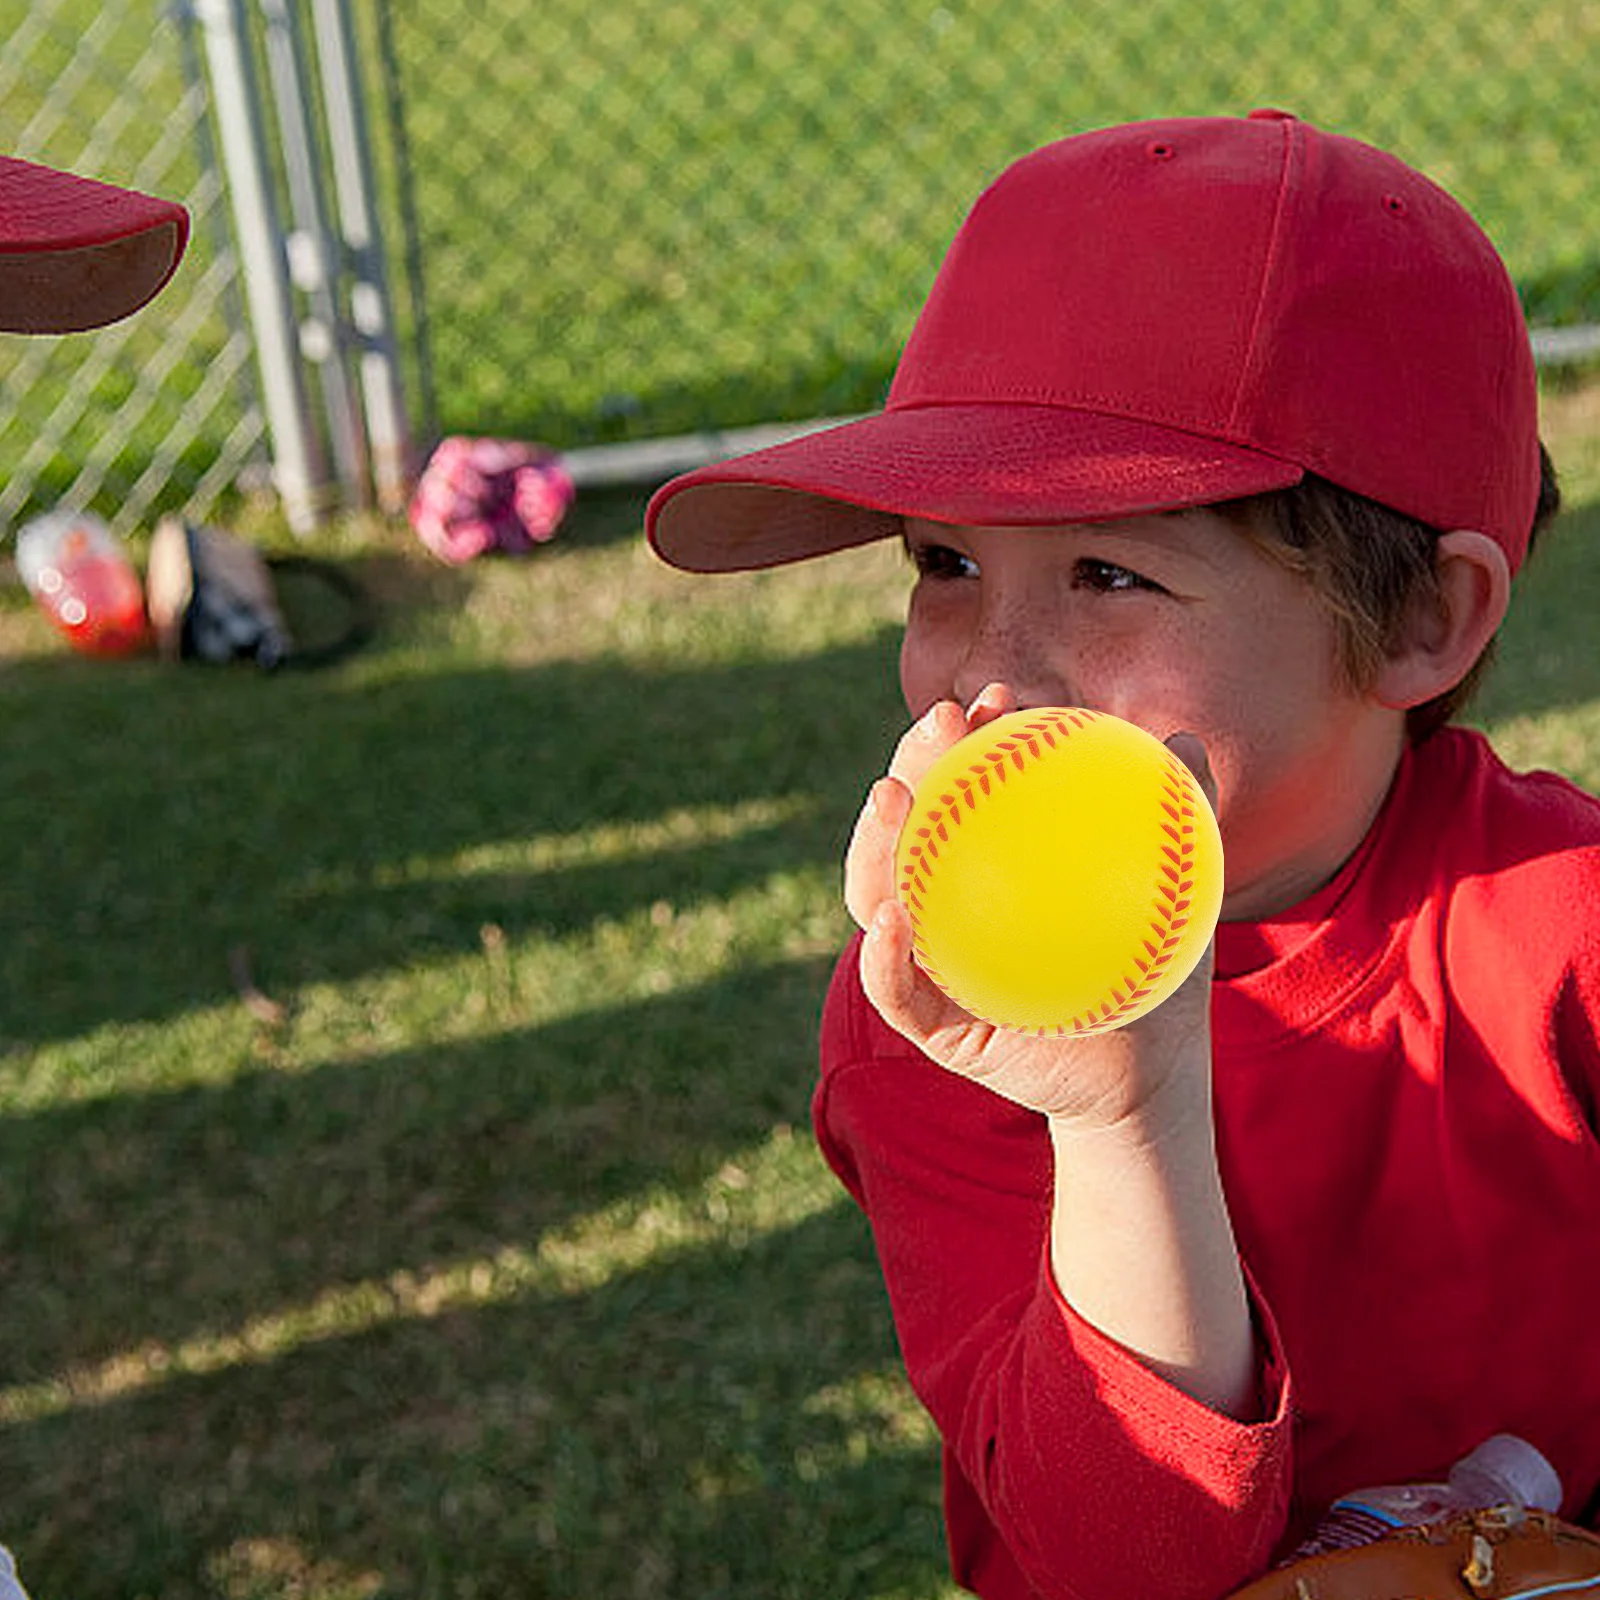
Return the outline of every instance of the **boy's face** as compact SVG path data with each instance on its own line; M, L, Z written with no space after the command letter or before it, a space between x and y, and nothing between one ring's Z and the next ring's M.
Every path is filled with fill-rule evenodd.
M1020 705L1073 704L1117 714L1162 738L1183 730L1202 738L1219 788L1219 819L1227 852L1226 918L1257 918L1291 906L1331 877L1359 843L1387 791L1403 743L1403 715L1350 688L1340 673L1333 622L1305 584L1258 549L1247 536L1211 510L1196 510L1101 524L1026 529L956 526L909 519L905 539L917 573L901 655L901 687L914 718L946 697L967 705L991 681L1008 684Z

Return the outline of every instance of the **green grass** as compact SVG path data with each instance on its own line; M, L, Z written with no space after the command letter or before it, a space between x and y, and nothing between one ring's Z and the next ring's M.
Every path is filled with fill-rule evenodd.
M865 1226L824 1169L807 1128L817 1003L846 924L837 897L839 856L862 789L900 725L892 668L904 574L885 548L772 575L693 581L657 566L637 543L638 498L585 499L556 543L526 562L439 568L401 530L350 526L330 546L378 597L384 621L374 646L335 669L301 675L89 662L59 648L15 586L0 588L0 700L8 757L0 805L0 1256L7 1302L0 1338L1 1527L40 1600L442 1600L446 1597L945 1597L935 1438L902 1379ZM1568 475L1570 511L1528 574L1482 716L1521 762L1553 764L1599 789L1600 388L1550 397L1549 430ZM260 993L239 989L236 950Z
M423 3L395 11L392 26L412 162L443 424L470 432L498 428L559 443L862 409L877 404L913 314L956 225L984 181L1025 150L1074 130L1127 118L1282 107L1393 148L1458 191L1503 246L1536 321L1600 316L1600 207L1589 163L1596 14L1573 1L1394 9L1366 0L1306 0L1271 8L1196 6L1175 0L1085 8L963 0L910 8L878 0L847 9L761 0L734 11L693 0L630 8L563 1L463 31L454 10Z
M882 552L824 573L702 587L658 568L636 544L637 498L591 500L537 560L446 572L397 530L351 530L339 550L383 602L381 642L336 670L299 676L87 662L60 651L13 588L0 615L0 702L8 743L0 936L0 1243L9 1307L0 1341L0 1443L7 1484L4 1530L37 1594L94 1597L939 1594L943 1588L933 1437L902 1385L864 1227L821 1165L806 1128L817 998L842 930L836 863L859 784L894 727L892 604ZM235 948L283 1017L255 1016L234 987Z

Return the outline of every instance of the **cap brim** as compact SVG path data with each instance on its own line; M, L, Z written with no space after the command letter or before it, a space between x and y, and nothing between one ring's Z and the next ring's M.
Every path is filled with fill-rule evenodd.
M140 308L158 293L175 271L190 236L188 213L176 203L11 158L0 159L0 330L17 333L54 334L82 331L112 323Z
M1143 422L1057 407L1022 404L899 407L683 474L657 491L646 512L646 533L652 548L670 564L695 572L731 571L779 565L897 535L905 516L950 523L1018 526L1097 521L1224 501L1291 486L1305 475L1296 464L1216 440Z

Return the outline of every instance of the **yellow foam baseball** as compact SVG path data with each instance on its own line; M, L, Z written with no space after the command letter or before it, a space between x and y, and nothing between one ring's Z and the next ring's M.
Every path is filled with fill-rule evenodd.
M1087 1035L1123 1026L1162 1003L1192 971L1208 945L1220 911L1224 875L1221 838L1209 803L1185 764L1149 733L1115 716L1074 708L1045 708L1009 713L974 731L936 761L918 787L897 847L897 890L911 917L916 960L934 981L969 1013L1007 1029L1051 1035Z

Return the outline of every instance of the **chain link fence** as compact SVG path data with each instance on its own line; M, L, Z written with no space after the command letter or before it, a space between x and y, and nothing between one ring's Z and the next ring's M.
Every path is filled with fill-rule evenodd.
M566 447L875 407L944 247L981 183L1033 145L1107 121L1277 106L1394 149L1459 194L1508 255L1534 322L1550 328L1600 321L1600 165L1594 161L1600 9L1584 0L1468 0L1446 7L1380 0L1289 0L1275 7L1174 0L1065 5L1058 0L749 0L735 8L705 0L557 0L467 13L443 0L369 5L387 40L377 54L407 147L402 183L417 229L438 420L446 430L511 432Z
M215 143L235 107L231 91L207 86L203 32L178 0L0 0L0 149L183 198L195 214L195 243L171 289L142 315L103 333L50 341L0 337L0 533L49 503L93 507L124 531L171 507L202 515L265 462L270 415L280 492L286 492L283 394L308 411L304 500L322 494L310 457L332 455L345 495L366 464L353 415L373 403L358 371L373 351L347 278L363 251L365 283L391 281L409 414L421 448L443 432L494 433L582 448L850 413L876 406L944 247L981 184L1029 147L1121 118L1281 107L1392 148L1454 190L1488 227L1512 265L1546 357L1592 355L1600 344L1600 166L1593 161L1600 10L1588 0L1466 0L1452 9L1356 0L1301 0L1243 10L1212 0L1064 6L1057 0L745 0L542 0L466 11L452 0L189 0L204 11L231 12L276 106L262 169L283 221L255 242L284 274L279 354L297 367L273 384L253 284L245 280ZM299 39L325 40L332 13L354 41L377 201L369 245L329 239L301 192L312 167L333 168L326 105L291 106Z
M206 91L187 14L129 1L8 0L0 20L0 150L180 199L190 208L194 224L191 251L167 293L139 316L100 332L50 340L0 335L0 530L11 529L35 511L57 503L98 510L121 533L147 523L158 510L181 508L202 516L242 479L266 471L266 433L254 386L251 338L239 303L238 266L224 223L226 197L211 147Z

